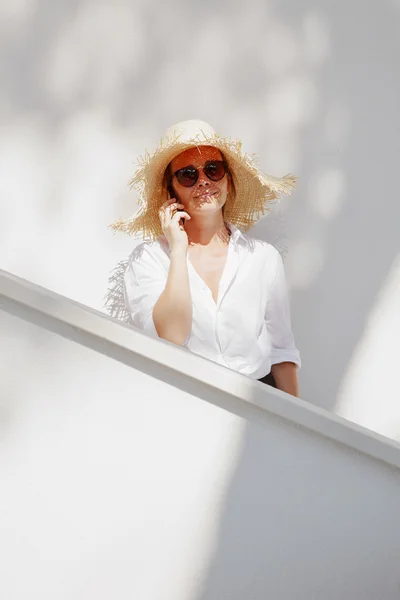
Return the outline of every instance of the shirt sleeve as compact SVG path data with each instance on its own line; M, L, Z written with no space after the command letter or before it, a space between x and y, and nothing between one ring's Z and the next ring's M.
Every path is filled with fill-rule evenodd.
M292 362L301 368L301 361L299 352L296 348L291 328L290 308L287 287L282 259L278 251L274 248L276 255L276 270L267 304L265 316L266 324L270 337L272 346L271 355L271 365L284 362Z
M136 247L130 256L124 276L124 288L125 306L131 317L133 325L146 332L154 337L159 337L153 321L153 309L158 299L165 288L168 274L156 255L153 248L144 243Z

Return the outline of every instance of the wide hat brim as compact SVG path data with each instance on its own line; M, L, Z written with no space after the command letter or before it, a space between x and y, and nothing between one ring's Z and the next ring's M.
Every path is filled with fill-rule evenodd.
M262 215L269 211L271 202L292 192L296 183L296 177L291 173L279 179L265 174L258 168L255 156L246 154L242 149L242 143L238 140L222 137L215 132L207 123L191 121L179 124L168 131L152 154L147 152L139 160L130 184L139 194L139 210L130 218L117 220L110 227L115 231L120 231L131 235L139 234L148 239L156 239L162 232L159 211L162 205L169 197L164 175L168 165L177 155L191 147L206 146L213 146L222 152L228 164L234 185L235 193L229 193L224 209L224 221L231 223L243 231L247 231ZM181 130L186 126L187 135Z

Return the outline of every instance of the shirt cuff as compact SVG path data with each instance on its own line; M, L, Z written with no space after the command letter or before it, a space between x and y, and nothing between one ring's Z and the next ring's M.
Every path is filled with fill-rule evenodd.
M291 362L296 364L301 369L301 361L299 352L296 350L292 351L284 350L273 350L270 356L271 362L271 366L274 364L278 364L284 362Z

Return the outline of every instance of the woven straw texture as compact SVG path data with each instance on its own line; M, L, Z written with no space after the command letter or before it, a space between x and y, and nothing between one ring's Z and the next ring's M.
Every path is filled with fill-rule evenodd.
M272 201L291 193L295 186L296 180L295 176L289 174L281 178L272 177L261 172L257 165L256 156L244 153L241 141L219 136L208 123L192 120L179 123L168 129L153 153L146 152L139 158L136 169L130 182L130 186L139 192L139 211L129 219L119 219L111 225L111 229L133 235L140 234L146 239L155 239L162 234L159 211L163 203L169 199L165 175L166 168L177 155L191 147L212 146L220 150L228 164L234 185L233 190L228 195L224 209L224 219L246 232L259 218L267 212Z

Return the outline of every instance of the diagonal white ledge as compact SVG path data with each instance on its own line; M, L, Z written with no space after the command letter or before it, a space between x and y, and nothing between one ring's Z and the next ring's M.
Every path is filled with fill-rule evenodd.
M400 468L400 444L316 406L197 356L163 340L157 340L98 311L4 271L0 270L0 309L4 311L150 375L237 415L248 418L251 413L258 418L267 418L271 414L395 467Z

